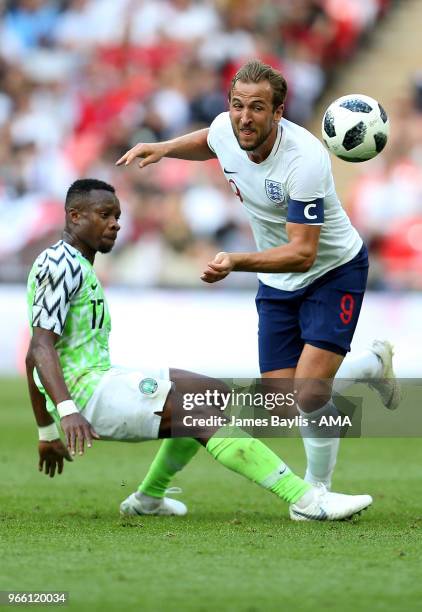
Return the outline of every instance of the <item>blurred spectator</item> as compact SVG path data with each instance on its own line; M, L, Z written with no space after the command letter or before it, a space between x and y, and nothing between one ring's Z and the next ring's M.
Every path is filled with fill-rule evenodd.
M63 219L63 198L70 183L79 176L94 176L115 184L123 205L122 227L116 252L105 266L98 260L104 277L110 282L137 285L200 286L199 274L203 266L218 250L246 250L255 249L247 222L214 161L202 166L170 159L141 173L135 166L117 170L113 163L128 147L140 140L158 140L206 126L227 107L227 89L235 70L253 55L282 69L290 83L286 116L301 124L309 120L332 68L352 55L362 36L366 34L389 4L386 0L243 0L12 0L0 4L0 280L23 280L34 253L56 238ZM384 169L380 183L388 176L396 190L408 189L409 215L419 214L419 207L411 205L419 188L402 178L412 172L414 160L395 170ZM231 276L226 284L238 286L255 285L253 275ZM383 200L381 185L377 198ZM353 207L359 220L359 206ZM370 215L363 220L370 224Z
M371 248L372 256L372 270L369 284L376 288L401 289L422 289L422 110L419 106L418 98L419 94L418 82L416 79L413 98L397 100L395 113L391 118L391 133L388 146L381 157L365 164L362 174L356 182L350 195L349 210L353 221Z
M35 48L51 45L55 26L58 18L58 3L47 0L15 0L15 2L11 2L9 8L6 12L4 19L3 28L4 36L12 45L23 59L28 52Z

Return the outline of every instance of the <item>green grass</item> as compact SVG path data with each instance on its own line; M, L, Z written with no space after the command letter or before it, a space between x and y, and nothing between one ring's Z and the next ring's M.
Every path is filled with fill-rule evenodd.
M420 494L422 447L419 439L361 439L343 441L335 482L337 490L372 493L375 507L351 523L294 523L288 520L287 508L275 497L222 468L202 451L174 482L184 488L183 498L191 512L184 518L121 519L118 514L118 503L136 488L157 447L155 443L132 445L98 442L85 456L66 466L63 475L51 479L37 472L36 433L23 381L0 380L1 415L0 590L69 590L70 609L86 610L257 611L266 610L304 611L417 610L421 604L422 588L420 579L422 511ZM293 469L303 472L304 458L300 439L270 441L271 446L285 458Z

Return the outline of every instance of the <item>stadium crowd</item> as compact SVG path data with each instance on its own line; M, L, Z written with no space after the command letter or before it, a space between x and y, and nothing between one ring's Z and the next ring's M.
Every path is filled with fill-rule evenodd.
M388 146L382 156L362 165L362 172L354 184L347 203L351 218L370 248L371 253L370 284L373 288L397 290L422 290L422 73L415 76L409 95L397 99L395 108L391 118L391 132Z
M346 63L391 5L392 0L177 0L0 0L0 281L24 280L32 257L57 237L63 221L63 200L67 186L78 177L95 177L115 184L124 212L116 255L106 265L99 259L99 272L105 281L140 286L198 286L203 264L219 250L254 250L252 237L242 211L229 191L215 161L200 165L169 159L140 173L135 164L124 171L113 165L126 149L141 140L162 140L209 124L217 114L226 109L226 94L232 75L247 58L258 57L281 69L289 83L286 117L305 126L323 90L339 66ZM422 129L414 130L415 114L421 120L420 88L413 104L401 105L394 121L406 135L381 158L367 165L368 173L359 181L349 203L353 218L373 249L376 263L372 286L421 288L422 250L422 185L420 176ZM225 286L256 284L253 275L241 274L229 278ZM394 194L407 193L406 221L401 206L391 206ZM396 262L408 260L410 248L415 265L404 269ZM385 222L384 201L389 200L389 221L398 219L394 226ZM409 229L407 233L399 230L400 223Z

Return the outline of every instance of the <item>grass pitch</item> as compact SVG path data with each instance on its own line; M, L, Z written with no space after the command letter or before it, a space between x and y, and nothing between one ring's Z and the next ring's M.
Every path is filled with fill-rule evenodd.
M181 518L119 518L118 503L136 488L157 448L156 443L126 444L96 442L83 458L76 458L73 464L66 463L63 475L51 479L38 473L36 432L23 380L1 380L0 385L1 409L0 590L68 591L71 599L67 609L92 610L246 611L253 612L264 610L306 611L420 610L422 584L420 579L422 511L421 482L422 446L420 439L370 439L344 440L334 483L337 491L372 493L375 505L359 519L346 523L295 523L288 520L287 508L277 498L222 468L203 450L174 482L185 490L181 498L189 505L189 515ZM299 474L304 470L304 457L300 439L268 441Z

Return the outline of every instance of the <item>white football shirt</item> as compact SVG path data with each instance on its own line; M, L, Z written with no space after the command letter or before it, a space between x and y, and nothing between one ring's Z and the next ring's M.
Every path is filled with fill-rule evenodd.
M258 164L250 160L246 151L241 149L233 132L228 111L216 117L209 129L208 144L217 157L228 182L243 205L250 222L257 247L260 251L286 244L288 240L286 229L288 205L300 210L301 220L296 222L322 225L316 260L309 271L298 273L259 273L258 278L265 284L275 288L290 291L305 287L330 270L347 262L357 255L362 246L362 240L346 214L336 194L329 155L320 141L305 129L285 119L280 121L274 146L268 158ZM323 200L323 219L315 215L316 206L312 202Z

